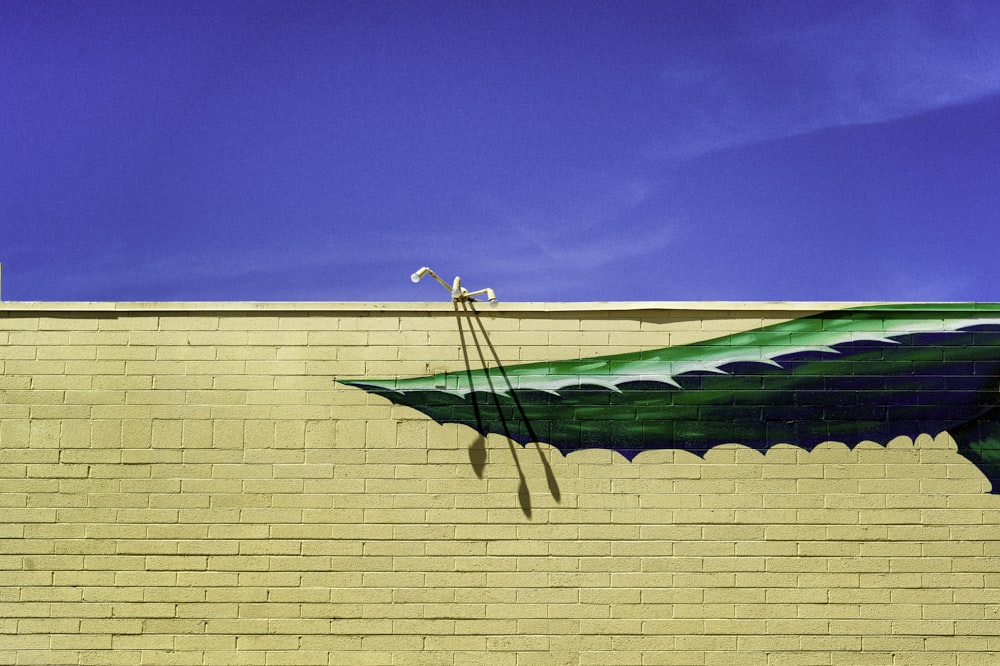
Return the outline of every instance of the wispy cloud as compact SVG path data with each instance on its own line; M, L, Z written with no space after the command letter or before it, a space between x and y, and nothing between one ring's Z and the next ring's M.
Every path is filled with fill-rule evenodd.
M665 67L662 77L666 123L652 153L659 158L683 158L740 145L797 135L827 128L884 122L964 103L1000 93L1000 11L986 4L906 2L884 4L860 3L823 21L778 32L764 23L746 26L746 35L714 46L715 51L674 60Z
M934 266L922 266L905 262L902 258L886 261L874 273L874 282L878 287L870 292L875 295L868 298L875 299L882 298L902 301L925 302L950 302L963 300L963 295L970 292L972 278L968 275L943 273L934 270Z
M583 177L587 187L575 197L558 196L558 202L525 206L491 200L488 205L497 230L495 251L479 257L476 267L485 277L504 289L503 296L515 300L538 300L558 297L565 298L567 293L589 294L601 283L614 282L613 277L623 269L661 251L676 240L676 220L652 220L642 206L659 190L651 181L639 178L605 178L599 183Z

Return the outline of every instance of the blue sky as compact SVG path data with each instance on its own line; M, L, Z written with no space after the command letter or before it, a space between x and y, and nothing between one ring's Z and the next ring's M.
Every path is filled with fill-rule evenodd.
M4 300L179 300L404 301L447 300L448 292L427 281L414 286L408 276L424 264L472 289L493 286L501 301L713 300L1000 300L996 277L1000 229L1000 4L993 2L596 2L214 2L7 0L0 4L0 246Z

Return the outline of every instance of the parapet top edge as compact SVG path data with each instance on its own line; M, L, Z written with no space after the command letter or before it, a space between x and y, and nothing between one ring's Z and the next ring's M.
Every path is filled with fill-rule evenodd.
M178 313L223 312L252 314L257 313L308 313L341 312L345 313L426 312L453 312L455 308L451 302L250 302L246 301L140 302L30 302L4 301L0 304L0 316L5 313L118 313L165 312ZM530 312L581 312L676 311L696 311L813 312L863 306L898 306L904 302L772 301L636 301L632 302L501 302L495 310L484 303L475 305L480 314ZM974 303L912 303L912 309L940 310L976 310L980 304Z

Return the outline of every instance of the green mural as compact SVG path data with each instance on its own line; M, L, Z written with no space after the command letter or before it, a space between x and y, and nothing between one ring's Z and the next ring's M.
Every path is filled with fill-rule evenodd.
M886 441L895 436L947 431L955 438L961 454L977 466L1000 494L1000 304L916 304L851 308L827 312L693 344L584 359L524 364L400 379L352 379L338 380L416 409L440 423L461 423L484 434L497 432L523 444L534 441L550 443L564 453L587 448L612 449L631 459L644 450L670 448L702 454L717 445L736 442L762 451L782 442L808 449L828 440L853 445L862 440Z

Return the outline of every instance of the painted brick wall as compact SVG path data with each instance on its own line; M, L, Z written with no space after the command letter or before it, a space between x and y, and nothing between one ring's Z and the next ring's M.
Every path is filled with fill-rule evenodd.
M823 307L782 305L510 306L484 311L463 350L460 319L450 305L2 304L0 321L0 664L555 664L993 664L1000 654L1000 499L946 433L856 445L822 444L810 453L784 444L763 453L734 444L714 448L703 458L674 449L644 452L632 462L609 450L585 450L565 456L547 445L522 446L454 424L440 425L416 411L333 379L416 376L480 366L588 357L695 342L801 316Z

